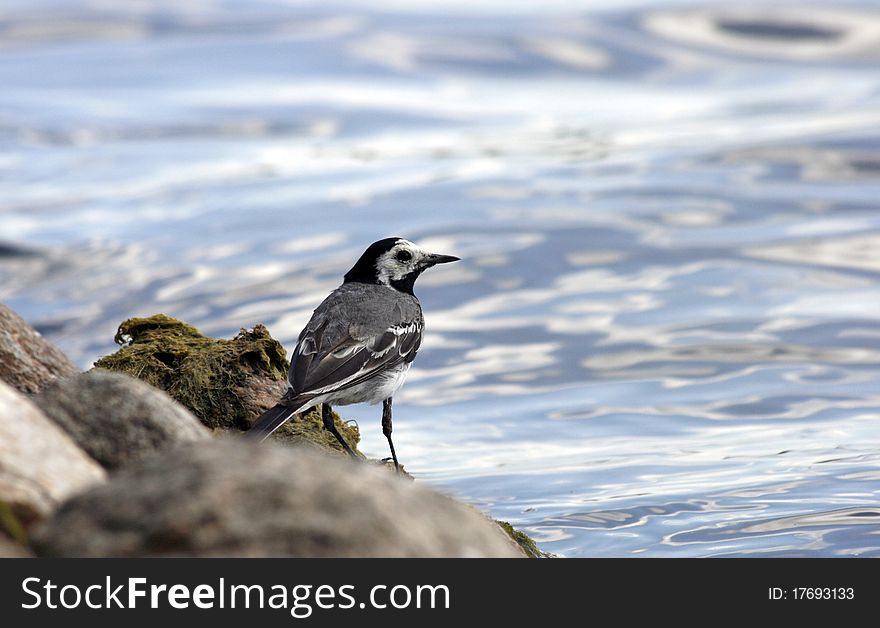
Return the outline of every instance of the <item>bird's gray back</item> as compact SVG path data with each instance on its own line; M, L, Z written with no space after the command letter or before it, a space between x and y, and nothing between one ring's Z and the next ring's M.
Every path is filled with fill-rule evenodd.
M319 392L341 387L346 387L377 375L381 370L403 362L411 362L419 348L424 321L419 301L413 296L405 294L386 286L351 282L344 284L332 292L316 309L300 336L298 344L293 354L289 380L292 392L299 394L310 391Z
M335 290L317 307L304 332L308 329L315 329L326 321L330 324L325 335L328 341L347 333L356 339L381 335L392 325L408 324L414 322L423 325L424 321L419 301L413 296L401 293L387 286L358 283L345 283Z

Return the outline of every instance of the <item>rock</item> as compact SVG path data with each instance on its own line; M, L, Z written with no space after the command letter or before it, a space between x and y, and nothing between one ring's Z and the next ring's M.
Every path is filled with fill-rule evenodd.
M26 527L45 517L64 499L105 479L104 470L80 449L67 434L46 417L33 403L4 383L0 382L0 501L5 502L18 521Z
M34 556L25 548L0 535L0 558L29 558Z
M0 379L19 391L26 393L36 393L54 379L75 374L78 370L62 352L47 341L18 315L4 304L0 303Z
M203 335L193 326L162 314L149 317L129 319L120 325L115 340L123 346L115 353L96 361L97 367L129 374L165 391L194 414L203 424L213 429L236 432L248 429L260 414L277 403L286 391L289 364L284 349L261 324L249 331L244 329L231 340L209 338ZM312 444L324 449L343 453L342 449L329 432L324 429L318 411L313 410L289 422L272 435L274 439L294 444ZM357 450L359 435L356 426L346 424L334 414L337 427L353 449Z
M495 523L471 508L438 493L371 466L299 447L287 447L271 443L257 444L238 438L222 438L207 442L186 444L153 456L120 471L106 483L68 500L31 538L37 555L110 557L149 556L441 557L523 557L522 553Z
M55 381L32 399L45 414L69 434L77 444L106 469L113 470L147 454L181 442L208 439L210 433L192 414L162 391L129 376L100 369L96 369L88 373L65 379Z

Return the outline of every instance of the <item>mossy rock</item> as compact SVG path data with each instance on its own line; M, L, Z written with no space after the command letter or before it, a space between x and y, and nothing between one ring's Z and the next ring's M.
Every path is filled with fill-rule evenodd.
M284 390L286 374L289 366L283 346L271 336L265 326L257 325L251 330L242 329L233 339L215 339L202 334L194 327L162 313L146 318L130 318L119 326L114 340L122 346L116 353L103 357L95 363L95 367L127 373L163 390L194 413L205 425L213 429L246 430L255 416L278 401ZM254 391L261 393L255 398Z
M243 329L232 339L216 339L203 335L193 326L163 314L148 317L128 319L119 326L114 340L122 346L117 352L99 359L94 367L127 373L163 390L195 414L203 424L214 430L245 431L259 415L278 401L286 390L286 376L289 366L284 348L261 324L250 330ZM288 423L277 432L277 439L286 442L307 442L329 449L337 449L338 445L330 434L324 430L318 412L310 412ZM354 448L359 438L357 428L348 426L335 416L338 427Z
M541 551L534 540L522 531L517 530L508 522L497 520L496 522L521 549L525 553L528 558L553 558L553 554Z
M250 330L243 329L232 339L217 339L203 335L193 326L163 314L148 317L127 319L119 327L114 340L122 346L116 353L100 358L94 367L127 373L163 390L188 409L205 425L215 431L246 431L261 413L278 403L286 390L289 365L284 348L262 324ZM312 408L286 423L272 435L272 439L283 443L312 445L334 453L345 453L330 431L324 429L319 408ZM334 420L339 431L356 453L360 437L357 425L345 422L334 412Z

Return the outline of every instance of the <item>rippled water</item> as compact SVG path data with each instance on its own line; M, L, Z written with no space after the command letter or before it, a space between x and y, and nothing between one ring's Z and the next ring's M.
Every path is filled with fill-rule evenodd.
M319 3L204 1L191 3L12 0L0 9L0 295L85 367L109 350L119 320L164 311L224 337L262 320L290 348L303 322L369 241L398 234L466 260L428 274L419 283L430 330L409 383L396 400L395 444L416 476L464 496L535 535L545 550L569 556L707 556L762 555L880 556L880 251L880 2L728 9L726 3L612 2L455 2L439 8L423 2ZM369 453L385 454L376 408L354 407Z

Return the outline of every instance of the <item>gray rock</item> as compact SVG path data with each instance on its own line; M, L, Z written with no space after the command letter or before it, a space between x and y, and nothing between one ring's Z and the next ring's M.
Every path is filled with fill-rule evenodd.
M33 556L26 548L13 542L0 534L0 558L28 558Z
M78 370L62 352L47 341L18 315L4 304L0 303L0 379L19 391L26 393L36 393L55 378L74 375Z
M0 500L6 504L17 519L26 527L45 517L64 499L105 479L105 471L81 450L66 433L47 418L33 403L4 383L0 381Z
M251 556L352 557L523 557L521 552L496 524L475 510L434 491L400 479L382 469L299 447L287 447L270 443L259 444L229 437L202 443L185 444L121 470L107 483L69 500L31 538L37 555L110 557L145 556Z
M34 401L46 415L62 428L90 455L107 469L113 470L145 455L181 442L209 439L209 431L187 410L162 391L129 376L100 369L54 382L35 397Z

